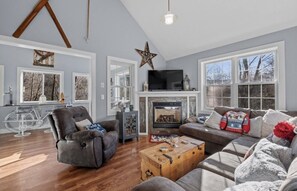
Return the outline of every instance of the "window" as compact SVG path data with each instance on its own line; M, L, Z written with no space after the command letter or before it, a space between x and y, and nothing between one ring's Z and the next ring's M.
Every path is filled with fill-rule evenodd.
M277 85L274 73L275 63L275 51L269 51L269 52L261 54L256 55L252 55L239 58L238 63L238 107L247 107L255 109L275 109L276 85Z
M90 93L89 86L89 74L73 73L73 93L74 91L73 98L74 102L84 102L89 101L89 91Z
M284 79L284 64L283 60L284 54L283 43L276 43L272 45L268 45L225 55L199 61L201 67L201 79L202 107L204 110L211 109L217 106L230 106L257 109L285 109L285 102Z
M230 106L231 104L231 84L232 80L231 75L231 68L232 64L231 60L224 60L226 61L221 61L207 64L206 67L206 103L207 107L209 107L213 108L214 106L221 105Z
M118 112L122 106L127 106L136 104L135 103L135 97L136 77L136 62L118 58L110 57L108 57L108 81L108 115L112 115L116 114L117 110Z
M20 85L20 103L36 102L39 101L39 97L42 95L46 96L47 101L58 101L63 89L62 78L63 80L63 72L51 71L36 70L30 69L20 69L19 67Z

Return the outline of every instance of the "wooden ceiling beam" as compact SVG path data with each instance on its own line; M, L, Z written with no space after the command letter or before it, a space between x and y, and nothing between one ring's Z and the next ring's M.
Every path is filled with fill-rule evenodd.
M32 11L21 24L13 34L14 37L19 38L21 35L32 21L40 11L45 5L47 2L48 4L48 0L40 0L39 2Z
M40 11L44 6L46 7L57 28L67 47L71 49L71 45L59 22L50 5L48 2L50 0L40 0L33 10L32 11L21 24L13 34L12 36L16 37L14 38L19 38L29 25Z
M68 48L71 48L71 45L68 39L61 26L51 7L49 3L47 2L45 5L48 11L56 26L59 32L65 43Z

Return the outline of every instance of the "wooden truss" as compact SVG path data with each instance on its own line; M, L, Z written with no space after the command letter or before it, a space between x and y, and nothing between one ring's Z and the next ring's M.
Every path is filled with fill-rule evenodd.
M19 38L31 22L33 21L36 16L44 6L45 6L54 22L59 32L65 43L68 48L71 48L71 45L67 38L67 37L62 28L59 22L50 5L48 1L50 0L40 0L33 10L32 11L21 24L13 34L14 37Z

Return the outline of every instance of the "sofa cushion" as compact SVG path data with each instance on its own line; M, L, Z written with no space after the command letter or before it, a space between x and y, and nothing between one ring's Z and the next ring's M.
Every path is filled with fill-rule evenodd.
M280 188L280 191L290 191L297 190L297 156L292 162L288 170L288 174L286 179L285 180L282 184Z
M285 114L279 111L277 111L269 109L263 117L262 132L262 137L266 137L272 133L273 129L277 123L284 121L290 120L291 116Z
M222 151L237 155L244 157L246 153L253 144L259 141L259 139L251 137L246 136L242 136L232 141L226 146L222 149Z
M296 156L297 158L297 136L296 134L292 141L290 147L291 149L292 147L292 154Z
M176 183L178 184L187 191L214 191L223 190L228 187L235 185L234 181L231 180L219 175L204 169L198 168L193 170L179 179Z
M251 181L233 186L224 190L225 191L278 191L283 181L279 180L280 181L269 182L271 181Z
M221 115L223 115L227 112L229 111L242 112L246 113L250 118L251 109L247 108L236 108L232 107L218 106L220 107L215 107L214 110L215 111Z
M194 137L200 140L203 140L225 146L226 145L231 141L241 136L241 134L230 132L218 130L206 127L201 124L195 123L188 123L180 126L179 130L182 134L190 136L190 137Z
M168 179L163 177L158 176L152 178L147 181L143 182L132 189L132 191L151 191L156 190L156 191L160 190L165 191L185 191L184 189L174 182Z
M78 130L81 131L88 130L86 128L87 126L93 124L87 119L83 119L85 120L75 122L75 124Z
M252 155L248 158L240 165L236 168L235 173L235 180L236 184L243 183L249 181L271 181L284 180L287 175L287 169L292 160L292 156L291 149L272 143L266 139L261 139L258 143Z
M211 128L213 128L219 130L220 130L220 124L222 116L223 115L218 114L217 112L213 111L209 117L210 118L206 119L205 123L203 124Z
M109 131L111 132L107 132L103 138L103 144L104 150L105 150L118 143L118 133L115 131Z
M242 112L229 111L222 117L220 125L221 130L222 129L224 129L228 131L239 133L247 133L250 131L250 127L249 118L246 113Z
M242 157L225 152L217 152L198 164L198 167L208 170L217 174L223 176L232 180L234 180L234 172L237 166L239 166L243 161L243 157Z
M246 134L252 137L261 138L262 126L263 121L263 117L261 116L257 116L259 117L251 118L250 121L250 131Z

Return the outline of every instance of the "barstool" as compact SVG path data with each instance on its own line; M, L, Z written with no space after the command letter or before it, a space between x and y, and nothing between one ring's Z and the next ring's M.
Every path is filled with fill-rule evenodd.
M19 126L19 130L18 134L15 134L14 137L21 137L28 136L32 133L28 132L25 132L27 128L27 124L26 117L30 113L32 108L27 108L28 107L24 108L17 108L16 114L17 116L18 121L19 119L19 115L20 117Z

